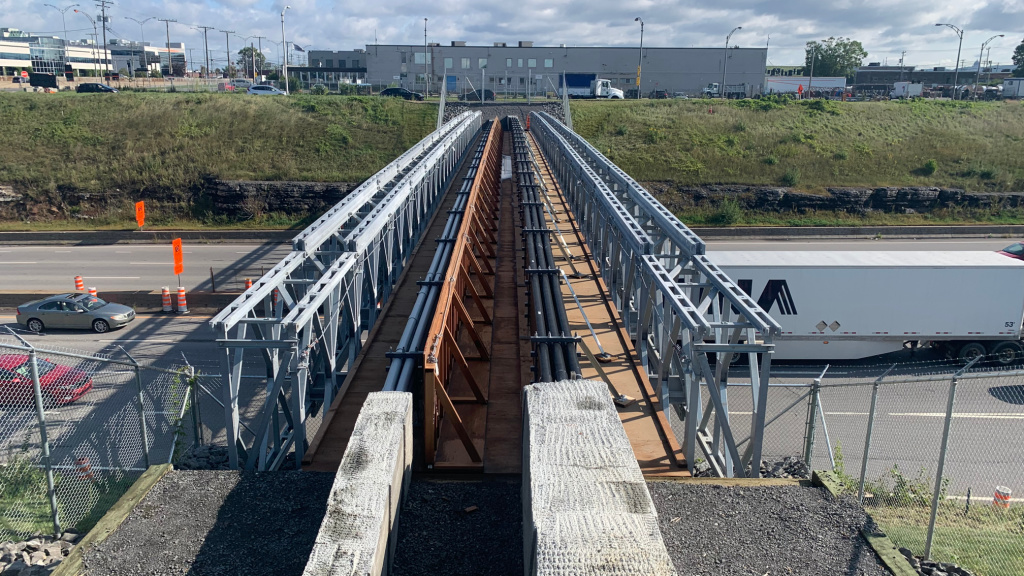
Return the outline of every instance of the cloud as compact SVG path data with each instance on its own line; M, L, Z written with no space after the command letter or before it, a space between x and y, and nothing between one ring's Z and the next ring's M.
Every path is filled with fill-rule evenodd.
M991 43L991 60L1007 64L1024 28L1024 4L1018 0L982 0L973 4L955 0L836 0L827 4L817 0L723 0L711 6L694 0L642 0L628 4L610 0L457 0L436 3L408 0L369 3L364 0L186 0L182 2L139 0L117 4L110 10L111 29L121 36L135 38L139 26L123 18L177 18L171 26L171 42L184 42L194 50L202 48L202 35L192 27L200 25L235 31L239 37L263 36L265 50L273 60L279 56L270 41L281 41L281 11L286 3L292 6L285 16L288 39L308 49L353 49L377 42L422 44L424 16L427 20L428 40L444 45L455 39L479 45L532 39L537 45L604 46L636 46L641 32L635 17L644 19L644 44L648 46L723 47L727 33L738 25L743 27L732 36L731 44L742 46L769 46L769 61L775 65L802 64L805 42L837 35L862 41L871 61L896 61L905 50L907 63L922 66L954 64L958 41L952 30L935 28L935 22L949 22L965 28L962 59L972 64L983 41L996 34L1007 34ZM0 0L1 26L60 35L62 27L59 11L16 0ZM67 14L70 37L83 38L92 28L82 17ZM211 57L224 58L224 34L210 34ZM154 20L146 24L147 40L161 39L164 27Z

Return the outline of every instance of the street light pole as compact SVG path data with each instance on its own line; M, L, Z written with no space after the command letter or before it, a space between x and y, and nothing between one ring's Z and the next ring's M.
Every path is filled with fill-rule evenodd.
M641 26L640 43L640 47L638 59L637 74L637 99L641 99L641 81L643 46L643 42L644 22L639 16L634 20L640 22Z
M229 73L231 65L231 61L230 44L229 36L235 32L233 31L223 30L219 30L220 32L224 32L226 37L226 49L227 63L225 67L225 71L226 77L231 78L235 76Z
M285 92L288 94L289 90L287 68L287 44L285 34L285 13L291 6L285 6L281 13L282 46L283 58L282 62L283 64L283 71L285 83Z
M95 45L97 41L98 33L96 27L95 19L90 15L80 10L75 9L74 12L81 14L89 20L93 27L94 31L93 35L94 39L94 63L96 66L100 66L98 52Z
M173 77L173 64L171 55L169 35L169 23L178 21L175 19L157 19L165 23L166 39L166 50L168 58L168 64L167 77Z
M150 20L155 19L155 17L151 17L141 20L141 21L131 17L124 17L135 22L140 26L141 45L142 51L142 57L140 60L140 65L146 69L147 78L149 71L148 58L145 51L144 29L143 25Z
M427 37L427 26L428 18L424 18L424 71L425 93L425 97L429 97L429 73L427 59L427 50L428 46Z
M68 52L67 48L68 44L66 22L65 17L65 13L69 10L80 5L78 4L73 4L63 8L58 8L57 6L50 4L43 4L46 6L53 8L61 13L63 29L64 31L64 63L67 64L68 58Z
M723 72L722 83L720 89L720 97L725 98L726 96L725 91L728 56L728 48L731 37L734 33L742 28L740 25L731 31L727 36L725 47L723 63Z
M981 46L981 50L979 55L979 59L976 78L975 86L974 95L975 100L977 100L977 89L980 82L980 77L982 66L983 59L986 47L991 41L997 38L1004 37L1003 33L993 36L984 42Z
M960 57L964 30L954 25L946 23L938 23L934 26L946 26L955 31L959 38L958 51L955 63L955 68L952 94L953 96L953 100L957 100L957 88Z

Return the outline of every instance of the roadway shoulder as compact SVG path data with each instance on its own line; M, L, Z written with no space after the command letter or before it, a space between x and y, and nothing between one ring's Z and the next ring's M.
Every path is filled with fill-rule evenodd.
M160 230L156 231L140 230L55 231L38 232L24 231L0 232L0 245L39 245L43 244L62 245L104 245L138 243L168 243L177 238L193 243L289 243L299 231L291 230L212 230Z

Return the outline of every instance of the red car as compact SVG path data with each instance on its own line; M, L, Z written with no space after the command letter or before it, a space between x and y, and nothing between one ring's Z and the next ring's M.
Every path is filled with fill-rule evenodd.
M1012 258L1024 260L1024 243L1018 242L998 251L998 253L1008 256Z
M67 404L78 399L93 387L92 378L85 372L76 368L54 363L48 360L36 357L44 405L49 407ZM13 404L26 405L34 402L34 396L29 355L6 354L0 356L0 404Z

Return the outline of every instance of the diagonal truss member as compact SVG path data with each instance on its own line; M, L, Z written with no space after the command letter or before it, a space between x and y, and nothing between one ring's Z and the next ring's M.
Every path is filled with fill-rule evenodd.
M348 370L361 348L364 335L371 329L467 148L481 126L480 112L467 112L445 124L359 186L293 240L292 252L211 321L221 352L222 377L230 466L256 470L277 469L291 452L299 463L320 419L320 412L339 394ZM254 399L244 417L240 408L242 397Z
M531 113L534 134L569 202L648 375L666 411L675 410L683 421L685 456L692 473L698 447L721 476L759 476L773 340L780 330L780 326L705 255L705 243L641 186L577 134L546 113ZM750 441L741 453L729 410L728 391L731 363L736 355L747 355L753 412L750 425ZM711 401L704 403L702 391L706 392Z

